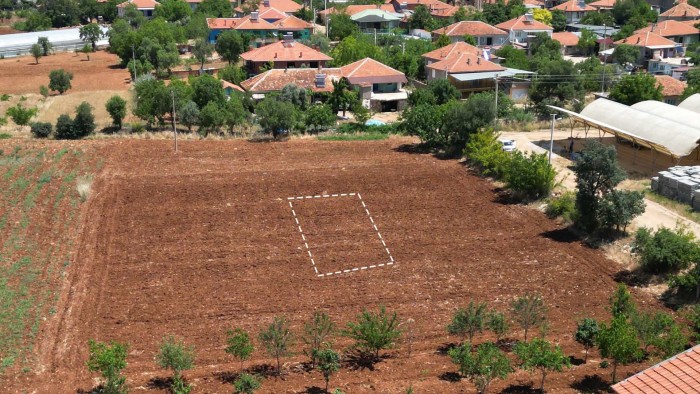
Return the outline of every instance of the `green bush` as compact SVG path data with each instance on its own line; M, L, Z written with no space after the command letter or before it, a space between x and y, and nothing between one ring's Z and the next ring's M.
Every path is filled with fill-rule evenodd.
M688 267L691 263L700 258L700 248L692 233L682 228L677 228L676 231L663 227L654 232L647 228L641 228L636 232L633 249L639 256L641 266L646 272L657 274L677 272Z
M557 197L549 198L545 212L548 217L553 218L560 217L567 222L573 222L576 214L575 193L568 191Z
M52 130L52 124L48 122L36 122L31 124L31 134L36 138L47 138L51 134Z
M509 158L508 152L503 152L502 145L498 140L498 134L492 129L485 129L471 135L463 153L471 163L479 167L484 174L491 175L497 177L501 177L505 172Z
M61 114L57 119L56 125L55 129L56 131L55 135L56 139L73 139L74 137L73 125L73 121L68 114Z
M505 180L507 187L517 194L527 199L536 199L548 196L555 184L555 180L556 172L548 160L546 154L537 154L533 153L529 155L524 154L517 150L512 153L506 169Z

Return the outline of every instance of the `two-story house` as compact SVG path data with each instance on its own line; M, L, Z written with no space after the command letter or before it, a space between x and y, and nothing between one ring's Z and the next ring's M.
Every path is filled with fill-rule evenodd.
M449 37L452 43L465 41L465 36L469 36L474 37L477 46L500 46L507 43L508 37L507 32L481 21L461 21L433 31L432 34L434 40L438 39L443 34Z
M667 20L686 21L696 20L700 19L700 9L697 8L687 3L687 0L678 0L677 4L671 8L664 12L659 15L658 20L659 22Z
M295 41L291 35L285 35L283 40L257 48L241 54L241 58L245 61L245 66L249 73L253 74L257 74L266 68L284 69L287 68L312 68L325 67L328 61L332 60L332 58L314 49Z
M566 19L567 24L577 23L583 18L586 13L597 12L597 9L592 6L587 4L584 0L570 0L551 8L550 10L559 10L564 12Z
M665 58L671 57L675 57L677 53L677 47L681 50L680 45L673 41L660 35L650 31L638 32L629 37L614 42L615 47L616 46L624 44L637 47L640 51L640 57L641 63L645 65L649 60Z
M156 6L160 5L160 3L154 0L128 0L128 1L121 3L116 6L119 17L124 17L124 12L125 8L129 5L135 6L137 10L141 11L146 18L151 18Z
M494 26L509 33L509 41L513 43L526 44L530 36L534 36L536 33L545 32L550 38L553 32L552 27L536 20L530 12L526 14L499 24Z

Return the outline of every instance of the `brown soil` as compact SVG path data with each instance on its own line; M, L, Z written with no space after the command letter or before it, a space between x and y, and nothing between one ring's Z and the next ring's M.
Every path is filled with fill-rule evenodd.
M38 93L41 85L48 86L49 80L48 76L51 70L62 68L73 73L72 88L67 93L86 91L117 90L124 90L128 89L130 81L129 73L126 69L119 67L119 60L117 56L103 51L99 51L90 55L90 61L87 61L85 55L67 52L63 52L40 58L39 64L30 56L0 60L0 93L16 94L33 93Z
M76 246L77 256L68 268L68 280L59 302L58 312L45 322L35 352L39 360L32 373L17 374L8 379L9 392L73 392L91 389L95 383L85 366L88 339L123 341L131 344L126 373L131 389L165 393L164 380L170 373L157 367L152 358L163 335L178 335L197 348L196 368L184 374L200 393L228 393L239 365L224 352L226 330L241 326L254 335L276 315L286 315L297 334L314 310L326 310L341 327L364 308L375 309L380 305L415 323L411 357L407 357L408 343L402 342L371 368L348 362L331 381L331 387L339 387L348 393L403 393L411 384L418 393L474 392L473 386L465 380L454 382L457 370L443 351L458 340L444 332L453 311L472 300L488 302L491 307L507 312L511 299L529 292L542 294L548 307L549 339L559 342L567 354L582 360L584 350L571 338L577 320L587 316L607 320L606 303L615 286L616 264L574 240L572 236L536 210L504 202L491 183L472 174L459 163L402 151L401 146L411 140L395 138L376 142L328 142L296 140L280 143L256 143L241 141L183 141L176 156L169 141L90 141L106 164L95 180ZM327 277L316 276L291 211L287 197L360 192L396 264ZM376 263L387 258L360 201L347 196L292 201L317 264L331 270ZM284 378L267 377L260 393L318 393L324 382L319 372L305 372L299 364L305 360L299 340L293 357L285 358ZM547 377L549 392L596 391L609 380L611 369L599 369L600 356L593 351L587 363ZM492 385L492 391L525 392L538 378L522 370ZM257 351L245 367L260 372L273 362L256 342ZM652 361L618 369L621 379L648 366ZM653 297L633 291L639 304L658 307ZM351 343L338 337L334 346L341 350ZM522 339L522 330L512 329L508 337ZM480 334L476 342L494 339L487 334Z

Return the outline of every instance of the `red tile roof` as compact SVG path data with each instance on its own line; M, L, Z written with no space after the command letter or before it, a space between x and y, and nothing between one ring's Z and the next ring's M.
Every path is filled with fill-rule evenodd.
M497 28L507 31L511 30L520 31L528 31L535 30L539 31L548 30L553 30L552 27L545 24L536 20L528 21L525 14L521 16L496 25Z
M295 31L307 29L312 29L314 26L307 22L292 15L288 15L283 19L273 23L281 32L291 31Z
M478 55L482 53L482 50L474 46L464 42L457 42L424 54L421 56L427 59L438 61L454 56L464 53L468 53Z
M676 43L673 41L651 32L640 32L634 34L631 36L621 40L615 41L614 44L617 45L624 44L653 49L660 48L666 48L675 47Z
M403 73L373 59L366 58L341 67L342 75L352 84L356 85L366 83L406 83L407 79Z
M697 8L688 4L687 5L687 0L679 0L675 6L664 12L659 15L660 17L671 18L689 18L700 19L700 9Z
M274 8L285 13L291 14L299 10L303 7L301 4L297 3L292 0L269 0L268 3L270 5L265 5L265 1L258 1L258 6L257 8L258 12L262 12L266 10L266 8ZM241 12L240 6L234 10Z
M122 8L127 6L127 5L131 4L135 5L137 9L153 9L158 5L160 5L160 3L156 1L152 0L131 0L124 2L117 5L118 8Z
M662 93L664 97L675 96L680 96L683 92L687 86L685 83L670 76L666 75L656 75L657 84L662 87ZM700 370L698 370L699 375L700 374Z
M426 66L428 68L437 70L446 71L451 74L456 73L487 72L490 71L503 71L505 68L484 59L480 55L465 53L461 53L461 54L453 56Z
M408 9L413 10L418 6L421 5L425 6L430 12L432 16L441 17L448 17L453 15L459 8L438 0L385 0L385 4L394 3L395 5L394 7L396 10L401 3L406 3Z
M440 34L445 34L451 37L462 37L468 34L475 37L482 36L505 35L509 33L481 21L461 21L433 31L433 33Z
M602 9L611 9L614 5L617 0L597 0L599 1L592 2L588 4L590 6L594 8L599 10Z
M663 37L670 37L686 35L696 35L700 34L700 30L694 27L693 24L671 20L668 20L659 22L638 30L634 33L641 33L651 31Z
M571 32L556 32L552 34L552 39L557 41L563 46L576 46L579 41L579 36Z
M293 84L317 92L331 92L333 89L332 81L342 78L341 68L331 68L315 69L307 68L305 69L272 69L241 82L241 86L247 91L254 93L263 93L279 91L286 85ZM325 87L317 87L315 82L317 74L325 74Z
M278 61L279 62L285 61L289 62L310 61L328 61L333 59L324 54L298 42L293 41L291 42L279 41L274 43L263 46L241 54L241 58L247 61L258 62Z
M242 92L246 92L241 87L237 85L224 80L221 80L222 86L225 90L227 88L231 88L233 89Z
M256 20L252 20L250 15L240 18L207 18L207 24L210 29L224 29L247 30L278 30L278 27L260 18Z
M281 11L271 7L267 8L268 7L261 7L261 9L258 9L259 17L263 19L270 20L270 19L277 20L287 17L287 14Z
M581 2L578 0L571 0L560 4L554 7L550 8L550 10L560 10L566 12L584 12L597 11L597 9L583 2L583 7L581 7Z
M666 394L689 393L698 393L700 386L700 344L688 350L649 368L635 375L612 386L612 389L619 394L634 394L645 393Z

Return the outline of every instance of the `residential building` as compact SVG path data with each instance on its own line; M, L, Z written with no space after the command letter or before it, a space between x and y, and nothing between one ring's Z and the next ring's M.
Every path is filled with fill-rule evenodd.
M650 60L656 60L664 58L675 57L678 52L682 53L682 45L675 42L650 31L636 33L629 37L614 42L615 46L623 44L631 45L639 48L640 54L643 64Z
M669 20L683 21L696 20L700 19L700 9L697 8L688 4L686 0L678 0L677 4L668 10L660 14L658 18L658 22Z
M222 86L224 90L226 97L230 97L233 93L235 91L243 93L246 92L240 86L224 80L221 80Z
M353 22L355 22L363 33L372 33L387 34L392 33L394 29L399 27L399 24L402 19L402 15L391 12L389 12L379 9L366 9L355 14L350 17Z
M392 4L370 5L353 5L355 4L339 9L334 8L336 7L330 7L324 10L318 12L318 16L325 22L326 18L331 14L341 12L351 17L360 12L368 10L380 10L392 13L396 12Z
M552 39L560 43L561 47L561 51L562 55L568 56L577 54L579 51L577 45L579 41L579 36L574 33L570 32L556 32L552 34Z
M433 31L433 40L437 39L444 34L448 36L453 43L463 41L467 35L474 37L477 46L500 46L507 42L508 38L508 33L481 21L461 21Z
M233 9L239 17L246 15L246 8L249 10L253 10L253 9L261 14L265 12L269 8L273 8L286 14L291 15L304 7L302 5L292 0L263 0L261 1L257 0L257 4L258 5L250 4L255 2L256 0L254 0L245 3L247 7L239 6Z
M314 93L327 93L333 91L333 82L345 77L351 87L357 92L364 106L374 111L381 112L400 110L405 107L408 94L402 87L407 81L405 75L399 71L370 58L366 58L339 68L271 69L240 83L242 87L257 99L261 99L268 93L281 91L284 86L291 84L307 89Z
M293 68L312 68L325 67L328 61L332 60L332 58L316 50L297 42L290 35L285 35L283 40L257 48L241 54L241 57L245 62L246 67L249 73L256 74L266 67L278 69Z
M570 0L551 8L550 10L560 10L564 12L566 19L567 24L570 23L577 23L583 18L586 13L597 12L597 9L588 4L583 0Z
M257 12L254 12L249 15L241 18L207 18L207 24L210 30L208 39L211 43L215 43L219 34L225 30L234 30L254 36L253 46L260 46L270 41L274 41L278 39L280 35L291 33L294 39L308 39L312 33L313 29L312 25L292 15L286 16L282 19L271 22L261 18Z
M422 55L426 67L432 64L463 53L478 55L483 53L483 51L472 45L462 42L457 42L429 52ZM429 72L428 71L427 76L428 82L436 77Z
M647 72L657 75L677 75L674 78L680 79L676 73L677 70L682 69L688 69L688 61L686 58L678 57L673 58L667 58L649 59L648 62Z
M423 5L428 9L433 17L440 18L451 18L459 8L438 0L385 0L385 4L391 4L397 12L414 11L418 6Z
M341 67L342 76L347 80L352 87L358 91L359 97L362 101L364 106L372 111L383 112L402 110L405 106L408 95L403 86L407 81L406 76L401 72L370 58L366 58Z
M657 85L661 86L663 98L663 102L672 105L678 105L682 101L680 98L684 91L687 86L686 83L672 77L668 75L654 75L657 81Z
M126 6L131 4L135 6L137 10L141 11L145 17L150 18L152 17L156 6L160 5L160 3L154 0L128 0L128 1L121 3L117 5L118 17L124 17L124 11Z
M592 7L598 11L599 12L610 12L615 4L616 0L600 0L589 3L588 5Z
M656 23L654 23L647 27L638 30L634 33L639 33L652 32L675 42L681 44L682 48L686 48L690 44L698 42L700 38L700 29L696 28L692 24L681 22L674 20L666 20Z
M551 37L553 31L552 27L538 21L536 21L531 13L526 14L494 26L509 33L509 41L513 43L526 44L529 36L533 36L537 33L544 32Z
M689 349L668 359L646 369L612 386L612 390L618 394L657 393L692 393L697 392L700 385L700 344Z

